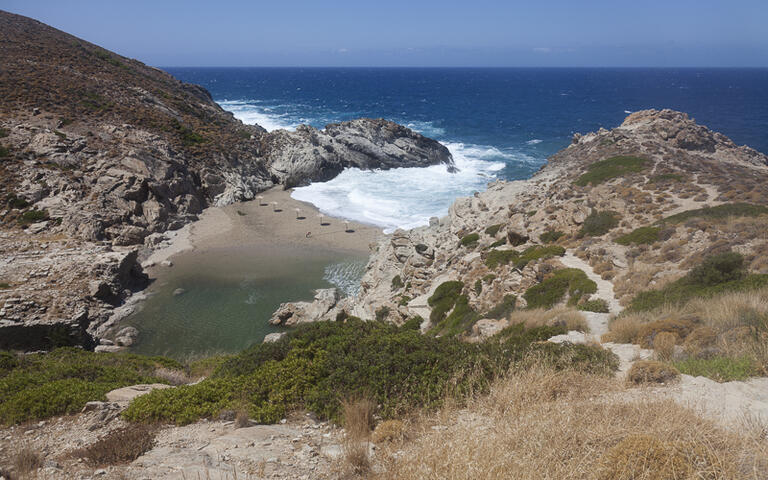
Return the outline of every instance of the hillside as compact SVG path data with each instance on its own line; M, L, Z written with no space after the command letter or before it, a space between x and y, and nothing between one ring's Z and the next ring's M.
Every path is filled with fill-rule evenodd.
M0 198L6 207L0 210L0 303L0 348L37 349L68 342L92 347L94 331L129 294L146 286L146 279L137 261L139 250L161 243L165 231L178 229L196 219L205 207L252 199L261 191L279 184L288 187L332 178L346 167L379 168L452 164L451 154L441 144L387 120L362 119L330 125L322 131L304 125L295 132L280 131L269 133L257 125L245 125L217 105L203 87L182 83L163 71L119 55L28 18L0 11Z

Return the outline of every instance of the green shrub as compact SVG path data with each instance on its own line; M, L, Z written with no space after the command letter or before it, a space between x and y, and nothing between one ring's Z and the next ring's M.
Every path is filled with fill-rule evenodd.
M244 351L223 365L208 379L198 384L171 389L154 391L133 401L123 415L128 420L145 422L168 421L184 424L203 418L214 418L223 410L232 408L245 400L251 418L264 423L277 422L295 408L305 408L325 419L340 419L340 400L364 393L378 405L378 414L385 418L398 416L414 409L435 409L448 397L460 400L469 394L486 392L491 381L530 354L535 353L558 368L576 368L607 374L616 368L616 358L609 352L593 347L537 343L565 331L565 327L543 327L526 329L521 325L508 328L484 342L468 343L449 336L435 337L418 333L418 320L412 319L403 328L384 322L349 320L345 322L319 322L300 326L273 344L258 344Z
M569 295L568 305L576 305L582 296L592 294L597 291L597 286L595 282L589 279L583 271L579 269L569 268L556 271L551 277L546 279L542 282L527 289L523 296L527 303L529 308L551 308L564 299L566 291Z
M565 255L565 248L557 245L548 245L546 246L533 246L523 251L518 258L514 260L515 267L522 269L530 262L536 260L550 258L556 256L561 256Z
M665 218L660 222L678 224L694 218L700 218L714 220L718 220L730 217L754 217L768 213L768 207L761 205L757 205L745 203L731 203L719 205L714 207L706 207L699 209L685 211Z
M474 290L477 295L479 295L482 293L483 285L483 284L481 279L477 279L474 284Z
M575 182L576 185L583 186L590 184L594 186L612 179L632 173L637 173L642 171L646 166L648 162L646 159L632 156L617 156L593 163L587 167L587 172L580 176Z
M460 281L447 281L438 286L433 295L429 297L428 304L432 309L430 320L434 326L444 320L449 311L453 308L464 287L464 283Z
M505 237L502 238L490 244L488 248L495 248L506 244L507 242L507 238Z
M618 225L619 221L619 217L618 213L610 211L599 211L593 210L585 220L580 231L580 236L601 236L607 233Z
M461 238L460 244L465 247L472 248L476 246L479 240L479 233L472 233L468 234Z
M686 281L696 285L707 286L711 286L740 279L745 275L744 266L744 259L741 254L734 252L726 252L708 257L700 264L692 269L686 276Z
M4 365L0 373L0 424L10 424L46 418L55 415L77 413L89 401L103 400L106 393L116 388L143 383L168 383L163 379L153 376L158 367L182 369L181 365L174 361L160 357L146 357L124 354L93 353L69 347L54 350L49 353L28 355L11 360L6 353L2 356Z
M386 306L381 307L375 311L375 317L377 321L383 321L389 316L390 312L390 308Z
M501 303L495 306L483 316L484 318L501 319L506 317L513 312L516 306L517 301L517 297L514 295L505 295Z
M454 336L469 332L471 328L480 317L469 304L467 295L460 295L456 300L453 309L445 319L433 325L429 333L435 335Z
M391 283L391 287L392 291L394 291L404 287L404 284L400 275L396 275L392 280Z
M496 275L492 274L487 274L482 277L482 281L485 283L491 283L496 279Z
M739 253L727 252L708 257L682 278L667 285L662 290L653 290L642 292L635 296L627 310L632 311L649 311L660 307L666 304L681 305L696 297L708 298L724 292L753 290L768 285L768 274L747 274L744 269L743 257Z
M427 245L423 244L416 244L415 247L415 251L416 249L417 253L422 254L428 250L429 248Z
M12 194L8 196L8 200L7 203L10 208L21 209L28 207L30 204L25 198L16 196Z
M9 134L8 130L4 129L5 128L0 128L0 138L4 138L8 136Z
M560 231L552 230L548 230L540 235L540 241L544 243L553 243L560 239L560 238L564 236L564 232Z
M684 177L680 174L671 173L662 174L653 176L649 179L649 183L675 182L684 182Z
M616 243L627 246L633 244L651 244L659 240L659 235L662 229L658 227L647 226L638 228L629 233L619 237L615 241Z
M10 284L6 282L0 282L0 289L2 290L11 288L11 284Z
M690 358L680 361L674 362L674 366L683 374L694 376L703 376L719 382L723 382L745 380L750 377L760 375L760 370L749 357L741 357L735 358L718 356L710 358Z
M609 313L609 307L607 302L603 299L596 299L590 300L579 305L577 307L578 310L599 313Z
M512 250L495 250L495 249L488 252L485 261L485 265L489 268L494 269L501 265L505 265L509 264L513 260L519 258L519 252Z
M24 212L19 220L19 223L24 224L28 224L41 222L49 219L47 211L43 210L38 210L35 209Z
M495 237L504 224L497 224L487 227L484 232L490 236Z
M0 145L0 158L4 158L9 156L9 152L10 153L8 148L2 145Z

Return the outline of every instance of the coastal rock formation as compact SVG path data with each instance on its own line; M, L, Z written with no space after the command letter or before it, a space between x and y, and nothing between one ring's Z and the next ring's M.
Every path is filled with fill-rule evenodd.
M305 126L294 132L267 132L257 125L245 125L216 104L204 88L183 83L160 70L119 55L28 18L0 11L0 202L0 252L0 305L7 305L0 314L0 348L32 349L72 343L93 347L93 338L116 306L146 283L138 263L146 249L153 248L162 232L179 229L196 218L205 207L252 199L260 192L282 182L289 186L332 177L348 166L367 168L453 164L449 153L442 145L388 121L365 119L329 126L321 132Z
M454 168L451 154L446 147L407 128L392 122L381 119L359 119L351 121L327 125L323 131L304 125L298 127L295 132L280 130L269 133L262 138L261 145L270 171L286 189L316 181L327 181L339 174L345 168L354 167L362 169L387 169L401 167L423 167L438 164L446 164L450 170Z
M670 110L633 112L618 128L575 136L572 144L556 154L529 181L491 182L486 191L454 201L446 218L430 222L430 226L395 233L381 241L368 264L358 297L342 300L360 318L373 319L386 307L388 320L401 323L417 315L427 320L422 328L430 328L430 298L443 282L460 281L470 309L481 319L514 294L518 307L526 306L525 292L560 270L585 265L614 285L612 291L582 296L580 304L594 298L604 300L615 313L637 293L678 279L705 256L733 249L744 255L750 272L768 273L768 240L762 232L766 224L765 216L720 221L700 215L697 209L727 204L759 213L768 206L768 157L748 147L735 145L731 140L696 123L685 114ZM655 246L619 239L643 226L659 239ZM492 317L473 331L478 335L495 323ZM658 221L681 213L690 221Z

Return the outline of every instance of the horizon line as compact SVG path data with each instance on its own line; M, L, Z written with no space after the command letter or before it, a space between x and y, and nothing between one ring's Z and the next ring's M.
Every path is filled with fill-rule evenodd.
M722 69L768 69L768 65L762 66L752 66L748 65L740 66L602 66L598 65L594 66L476 66L458 66L452 65L438 66L388 65L368 65L356 66L334 65L161 65L149 65L158 68L272 68L276 69L281 68L337 68L360 69L370 69L374 68L383 69L493 69Z

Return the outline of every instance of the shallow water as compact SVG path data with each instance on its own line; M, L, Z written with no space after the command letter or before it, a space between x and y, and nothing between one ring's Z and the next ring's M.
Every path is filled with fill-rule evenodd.
M359 266L366 259L325 251L277 247L247 246L233 248L221 248L184 253L173 258L174 266L161 274L161 279L154 282L147 291L151 296L143 304L143 309L126 319L125 324L134 326L140 331L139 342L131 350L137 353L185 358L214 353L236 352L262 340L266 334L282 330L269 324L268 319L282 302L312 299L314 289L358 283L362 270ZM174 295L177 289L183 289L185 293Z

